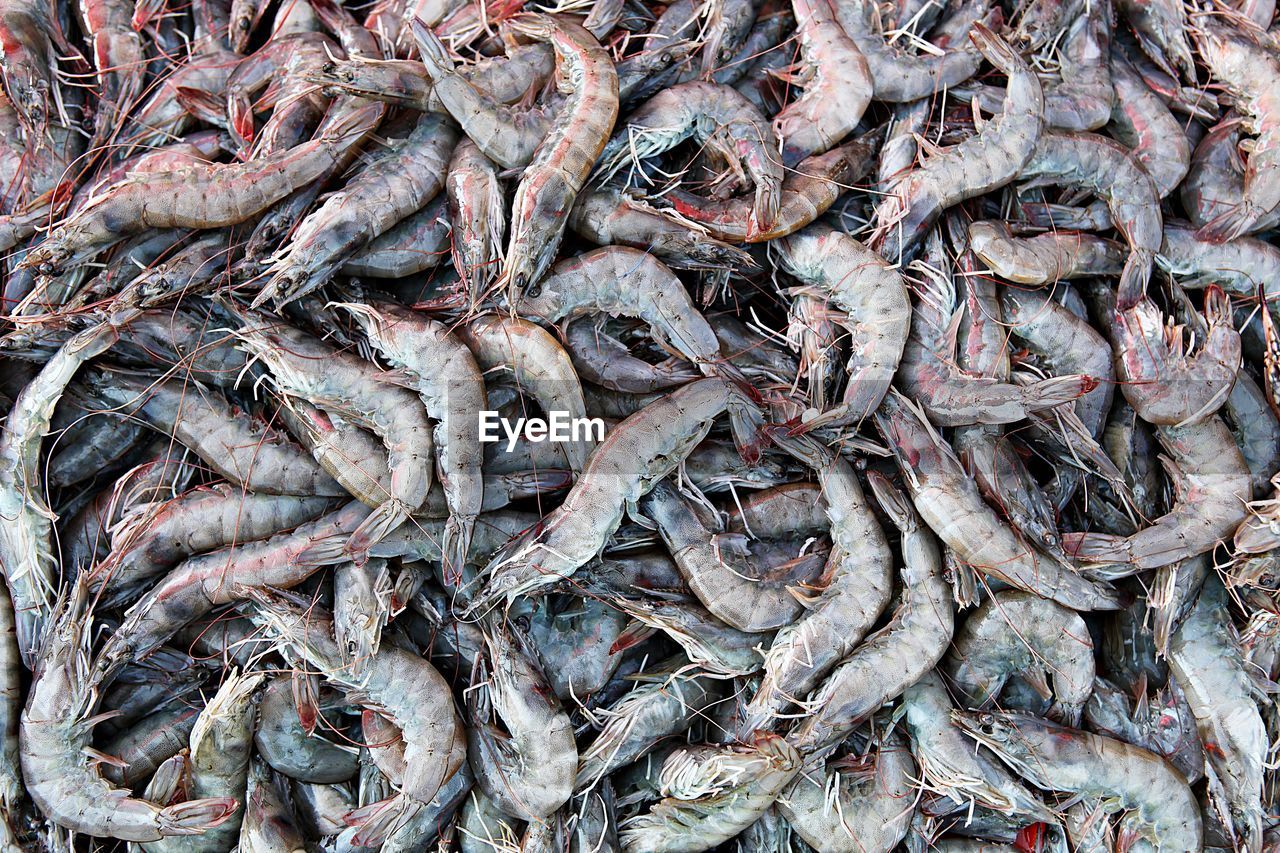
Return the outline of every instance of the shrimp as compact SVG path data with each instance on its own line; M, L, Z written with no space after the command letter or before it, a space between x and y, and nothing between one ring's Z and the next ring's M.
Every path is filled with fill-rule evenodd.
M668 390L698 378L700 374L696 367L683 359L670 357L655 365L630 353L628 346L590 319L584 318L570 322L565 330L565 344L580 378L607 389L636 394L645 394Z
M846 34L834 12L830 0L792 0L801 57L791 79L805 90L801 96L783 109L774 119L773 128L781 144L783 162L790 167L810 156L828 151L851 133L858 124L870 103L875 82L868 63L853 38Z
M1203 288L1214 284L1229 294L1247 299L1258 298L1260 291L1266 302L1280 301L1280 248L1260 239L1243 236L1224 243L1210 243L1195 237L1195 231L1185 223L1165 221L1162 247L1156 257L1156 264L1164 271L1177 278L1183 288Z
M210 468L244 490L281 495L293 494L335 496L345 493L311 457L284 436L234 408L220 391L177 379L164 381L95 370L83 379L89 396L103 405L123 411L166 433L200 457Z
M1042 359L1045 368L1059 374L1078 373L1092 377L1098 382L1095 387L1075 400L1074 409L1085 429L1095 438L1101 435L1114 395L1115 381L1111 346L1087 322L1053 300L1045 292L1003 287L1000 295L1004 316L1013 334L1025 343L1030 351Z
M975 805L1006 815L1054 823L1058 820L1048 807L1024 788L1010 773L985 750L977 749L952 720L953 706L946 687L936 671L930 671L903 692L904 723L911 737L925 787L949 799L959 808L970 810Z
M354 750L340 746L306 730L299 718L301 712L295 701L292 678L288 675L274 676L262 691L257 722L253 735L256 752L270 767L300 782L330 784L345 782L358 773L358 763Z
M796 833L815 849L828 853L891 853L907 833L915 813L912 788L915 763L900 736L889 736L877 743L874 758L851 757L829 760L812 772L813 776L804 773L779 795L777 807ZM854 765L846 771L845 762Z
M1228 25L1224 19L1204 13L1194 15L1195 26L1189 29L1195 41L1200 58L1208 66L1215 81L1221 84L1247 118L1246 126L1255 136L1245 167L1243 193L1231 208L1201 226L1198 236L1211 242L1223 242L1253 231L1261 218L1275 212L1280 203L1280 59L1245 29Z
M1064 131L1091 131L1102 127L1111 118L1115 94L1110 72L1109 47L1110 7L1106 2L1087 3L1062 37L1059 80L1044 87L1045 126ZM1003 93L998 87L980 85L960 90L967 95L972 88L979 103L987 112L996 112Z
M1173 75L1172 65L1176 65L1193 81L1196 77L1196 70L1188 36L1192 29L1184 5L1174 0L1157 0L1153 3L1140 0L1118 0L1117 7L1131 25L1143 52Z
M1218 782L1209 786L1210 798L1229 821L1233 842L1247 849L1260 849L1263 814L1263 771L1269 755L1269 739L1253 695L1250 673L1242 659L1228 609L1226 592L1217 580L1210 578L1186 621L1174 634L1168 651L1169 669L1186 696L1204 744L1207 767Z
M749 176L755 190L751 213L746 225L749 234L771 229L777 216L784 173L782 161L765 117L749 102L729 86L695 81L672 86L651 98L629 115L624 124L602 149L597 173L602 181L611 177L629 161L638 162L668 151L688 138L694 138L710 153L725 161L739 181Z
M604 313L614 316L638 317L648 323L653 336L710 375L729 369L723 362L715 333L694 304L683 284L674 273L653 257L634 249L611 245L565 260L552 267L550 273L512 306L520 315L551 323L588 313Z
M101 249L130 234L149 228L216 228L240 223L275 204L298 188L319 177L339 161L350 146L370 131L373 121L381 115L381 107L368 107L350 112L315 139L278 153L241 164L194 165L166 172L129 177L102 191L95 199L59 225L23 259L20 267L34 269L45 275L55 275L87 259Z
M1195 423L1211 417L1225 403L1240 366L1242 356L1240 337L1233 324L1229 298L1215 285L1205 291L1204 312L1208 330L1200 352L1193 358L1185 354L1181 327L1166 327L1160 310L1147 298L1115 316L1111 335L1116 342L1115 362L1122 393L1138 415L1151 424L1177 426Z
M969 37L989 61L1009 77L1001 114L987 123L977 135L930 157L924 165L906 174L876 209L877 228L871 245L892 263L908 256L945 208L1003 186L1014 179L1036 152L1044 121L1044 95L1039 81L1023 60L1002 40L979 22Z
M325 555L336 552L369 513L368 508L354 501L348 505L288 533L195 557L181 563L129 609L118 631L110 637L102 652L103 660L136 660L151 652L185 625L222 604L243 600L252 585L292 586L300 583L325 564L310 554L313 550Z
M584 191L578 197L569 217L569 227L580 236L598 245L623 245L649 252L674 269L717 270L727 267L742 270L755 268L756 264L749 254L687 225L616 188L602 187Z
M446 187L452 231L453 262L474 304L480 295L488 292L492 281L497 277L506 227L503 193L495 165L468 139L463 139L456 147L449 165Z
M1157 427L1157 437L1170 460L1165 465L1173 480L1175 500L1172 510L1128 536L1089 532L1064 535L1064 548L1087 566L1089 575L1106 578L1123 577L1143 570L1165 566L1212 550L1217 543L1229 539L1246 514L1245 503L1251 494L1250 471L1224 422L1216 415L1188 425Z
M1242 120L1233 114L1211 128L1195 147L1187 174L1179 188L1179 198L1192 223L1198 227L1204 226L1222 214L1232 212L1243 195L1245 168L1238 151ZM1253 230L1263 231L1273 228L1280 219L1280 208L1260 217L1254 224ZM1225 247L1233 244L1234 240L1219 245Z
M108 671L89 658L91 611L86 606L88 586L78 581L65 601L61 602L45 633L27 702L21 717L19 743L22 769L27 791L41 812L57 825L85 835L143 842L174 835L195 835L217 827L229 819L238 805L233 798L196 799L163 808L150 802L132 797L128 790L115 787L100 775L92 747L93 707Z
M283 324L271 324L241 314L242 326L234 332L243 347L270 366L272 381L285 393L350 415L357 423L372 430L387 445L391 493L353 534L345 549L357 558L425 503L432 478L432 429L420 399L410 391L381 382L377 367L352 354L335 350L330 345Z
M955 624L950 586L943 576L942 558L936 538L923 526L907 498L879 474L869 474L869 481L878 502L902 534L904 595L889 623L848 654L819 688L803 704L812 711L787 738L804 755L822 753L842 741L859 724L935 666L945 652Z
M243 803L246 791L253 744L253 727L256 710L254 696L264 677L262 673L240 675L233 672L201 712L190 735L191 750L188 787L191 796L198 798L225 797ZM176 853L180 851L232 848L238 839L245 810L239 808L225 823L200 835L192 845L182 838L169 838L145 847L148 853Z
M783 181L775 224L767 230L752 230L749 226L752 215L747 199L709 200L677 188L664 195L671 200L675 213L692 221L706 230L711 236L724 241L760 243L790 234L810 224L827 211L847 187L867 173L874 164L875 144L878 133L874 132L832 150L803 160L787 173Z
M731 406L742 405L731 386L723 380L710 378L691 383L639 411L616 426L591 455L584 470L562 504L534 528L498 553L484 570L488 580L469 608L471 612L487 610L503 599L509 604L515 597L555 583L570 575L594 557L621 523L624 509L652 489L653 485L668 475L707 433L716 417Z
M673 753L662 768L662 788L670 795L646 812L623 822L619 839L628 853L691 853L709 849L741 832L759 818L801 769L801 757L781 736L761 733L751 745L718 748L708 754L695 755L683 750Z
M53 511L46 505L41 474L40 447L48 432L53 412L68 383L85 362L106 351L118 338L120 321L128 322L129 313L111 321L100 323L68 339L21 392L8 412L0 438L0 519L0 562L16 614L18 645L24 665L34 670L36 656L57 585L58 566L53 537Z
M612 61L592 35L579 26L545 15L516 16L507 23L516 33L551 44L556 53L557 73L568 96L554 123L523 172L511 206L512 223L501 278L511 299L539 281L551 264L562 239L568 214L602 150L618 114L618 79Z
M447 576L460 571L470 546L472 531L483 502L483 482L481 476L483 454L477 430L466 422L473 413L488 409L481 372L467 346L440 323L386 301L338 303L338 307L350 313L377 350L397 368L405 372L407 384L418 392L428 412L437 422L434 432L439 476L450 511L442 545Z
M768 642L771 632L748 633L729 627L712 615L693 599L674 598L669 600L615 596L611 600L613 605L636 620L638 624L628 629L614 644L615 649L628 648L659 629L682 647L689 661L705 671L726 678L753 674L761 668L760 648Z
M390 719L402 734L404 768L399 787L402 793L422 803L429 803L466 760L466 745L463 727L452 701L447 682L424 658L385 643L374 656L363 660L355 673L345 664L338 644L333 638L331 618L316 608L303 610L282 594L255 589L251 593L255 606L250 618L276 640L279 651L295 664L319 668L324 679L364 706Z
M302 296L323 284L361 247L425 205L443 189L446 165L459 136L450 121L425 113L403 143L369 164L340 190L329 197L322 206L304 219L281 254L272 259L271 277L250 305L254 309L271 299L279 306Z
M642 512L657 524L660 533L689 587L709 611L728 625L745 632L760 632L781 627L792 622L801 613L802 605L789 591L798 587L796 579L787 575L772 577L764 571L743 536L718 531L704 522L673 485L662 482L642 502Z
M877 255L856 240L825 225L816 224L779 241L778 265L801 281L803 286L795 291L828 301L842 313L834 321L848 329L852 337L851 356L846 368L848 379L841 405L805 423L810 427L846 419L859 420L870 415L882 400L900 363L910 327L910 303L903 278Z
M711 707L722 699L723 692L717 685L721 682L709 676L671 671L665 666L660 666L609 708L596 712L605 718L604 726L579 757L575 786L578 791L589 789L618 769L639 759L651 751L664 739L683 732Z
M1094 675L1093 645L1087 628L1078 614L1054 602L1020 591L1006 590L995 594L968 618L956 636L954 647L944 667L950 679L970 707L983 708L996 700L1009 677L1015 673L1048 699L1049 693L1046 675L1052 675L1054 701L1048 716L1069 725L1078 726L1082 709L1092 690Z
M1172 114L1165 102L1152 91L1122 55L1113 50L1111 58L1111 81L1115 91L1115 99L1107 129L1110 135L1130 148L1133 156L1151 176L1160 198L1168 197L1179 185L1187 175L1192 155L1191 144L1181 124Z
M136 504L128 509L111 528L111 553L91 570L89 577L97 590L114 592L116 597L136 593L138 585L152 578L186 558L233 543L262 539L312 520L336 506L332 498L269 495L232 488L223 483L187 491L172 500Z
M299 853L306 849L301 833L293 821L292 816L274 782L269 768L260 760L252 760L249 768L245 798L245 812L236 849L249 851L266 850Z
M487 664L481 671L488 674L488 687L477 701L482 705L490 705L506 728L506 734L485 719L477 720L468 730L469 757L479 785L502 812L524 820L538 821L556 812L572 795L578 763L578 755L568 714L561 708L523 640L503 624L490 624L483 629ZM488 717L487 708L476 715Z
M1143 838L1161 849L1180 851L1200 851L1203 831L1199 804L1182 775L1165 759L1137 746L1099 735L1086 733L1015 711L956 715L956 722L979 743L991 749L1016 772L1040 788L1070 792L1079 796L1105 798L1130 811L1121 823L1121 832L1133 839Z
M1062 183L1089 190L1105 200L1113 224L1126 240L1129 250L1119 284L1119 306L1122 310L1133 306L1144 295L1154 259L1161 243L1162 225L1158 195L1152 180L1133 155L1120 144L1104 137L1091 134L1047 133L1037 144L1034 155L1018 176L1023 179L1035 179L1036 183Z
M953 277L935 264L943 264L941 238L935 235L926 242L927 260L913 261L913 267L921 273L921 278L910 280L915 298L910 317L911 329L896 376L899 387L927 412L931 422L944 426L1010 423L1027 417L1033 412L1057 407L1072 401L1096 387L1091 376L1078 374L1054 377L1025 386L1006 381L1003 376L987 375L964 369L958 365L955 352L956 340L950 330L955 322L957 297Z
M916 101L957 85L973 76L978 70L982 55L992 58L976 39L977 51L967 46L947 51L934 50L927 54L911 55L887 42L877 23L875 5L867 0L836 0L833 5L837 20L865 58L869 69L876 100L899 103ZM982 24L975 24L974 30L984 39ZM1007 71L1001 63L991 60L999 67Z
M1118 275L1123 268L1126 254L1122 246L1114 241L1083 232L1056 231L1027 238L1013 237L1006 223L979 221L969 225L969 240L973 251L998 277L1021 284L1040 285L1085 277Z
M897 459L917 510L943 543L953 550L958 558L978 570L1012 586L1058 602L1076 610L1108 610L1120 607L1120 596L1110 588L1076 574L1070 566L1054 558L1034 552L983 501L975 483L969 479L946 443L941 440L922 412L892 391L876 415L877 424Z
M580 382L569 356L554 336L533 322L509 315L486 315L459 326L454 331L470 349L478 365L487 375L499 371L510 371L517 386L532 397L544 411L564 411L573 419L586 417L586 407ZM595 443L588 435L582 439L559 444L574 474L580 474Z
M385 560L375 559L362 566L351 563L343 563L334 570L334 605L333 612L335 636L348 666L358 670L364 660L376 654L381 643L383 626L391 619L393 590L391 576Z
M807 436L787 438L777 437L773 440L816 472L826 505L833 546L823 576L817 584L823 591L807 601L808 611L799 620L781 629L765 656L765 677L744 712L737 732L745 740L755 731L770 726L791 702L800 701L832 668L856 648L888 602L892 587L893 563L887 540L864 496L853 468L840 456Z
M453 234L445 197L439 196L424 208L408 216L359 249L342 264L340 272L344 276L379 278L402 278L437 267L449 259Z

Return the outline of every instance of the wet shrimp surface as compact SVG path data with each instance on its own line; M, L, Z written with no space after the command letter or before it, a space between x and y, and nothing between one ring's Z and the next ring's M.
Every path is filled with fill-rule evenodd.
M207 853L817 853L1263 851L1280 849L1280 116L1280 25L1274 0L368 0L0 0L0 852Z

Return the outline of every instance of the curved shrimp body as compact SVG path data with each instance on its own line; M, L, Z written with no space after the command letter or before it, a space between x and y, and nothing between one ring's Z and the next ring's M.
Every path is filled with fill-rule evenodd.
M770 229L753 231L749 226L752 213L747 199L709 200L677 188L666 194L671 200L676 213L697 223L715 238L731 242L764 242L791 234L813 222L831 207L849 184L863 176L874 165L875 141L868 135L826 152L803 160L787 173L782 185L775 224Z
M1030 291L1007 287L1001 289L1001 303L1005 320L1015 335L1024 342L1033 353L1043 359L1045 366L1056 374L1083 374L1098 381L1095 387L1076 399L1074 406L1082 424L1095 439L1101 435L1114 396L1115 376L1113 368L1111 346L1086 321L1052 299L1046 291Z
M795 582L791 577L770 578L756 565L745 538L740 535L720 532L706 525L673 485L664 483L657 486L643 503L645 514L656 523L660 534L689 587L709 611L727 624L743 632L760 632L777 628L790 623L801 613L802 605L788 590L788 581Z
M832 548L823 577L815 584L824 588L810 603L806 615L779 631L765 658L765 677L745 710L739 726L739 737L745 739L758 729L769 727L790 702L799 701L843 658L854 649L887 604L892 589L893 561L887 540L863 494L855 472L842 457L806 436L774 440L814 470L821 486L830 525Z
M400 732L403 748L403 765L400 781L400 792L421 803L429 803L466 761L466 743L463 725L454 707L448 683L426 659L386 643L375 654L359 662L356 668L349 667L334 636L331 617L316 608L301 609L281 594L255 590L253 621L275 638L279 649L293 664L317 667L323 678L366 708L389 719Z
M557 75L568 94L556 120L525 169L515 193L511 210L512 224L502 275L509 296L522 293L541 278L558 251L569 213L607 141L618 115L618 79L612 60L590 33L577 25L550 16L538 15L513 18L508 25L517 33L551 44L556 54Z
M1044 95L1038 78L1015 51L983 25L976 23L970 37L988 60L1009 77L1001 113L986 124L978 134L929 158L923 166L906 174L876 210L878 248L882 255L893 263L912 250L944 209L1012 182L1036 150L1043 126Z
M436 267L449 259L453 232L445 198L439 196L422 209L408 216L360 248L343 263L340 272L347 276L383 278L402 278Z
M694 304L682 282L661 262L644 252L626 247L611 246L591 251L558 263L529 296L522 297L513 306L519 314L548 324L586 313L597 313L640 318L648 323L654 336L677 351L708 375L716 372L722 361L715 333Z
M1169 0L1157 0L1153 3L1140 0L1117 0L1116 6L1131 26L1144 53L1152 58L1163 68L1174 74L1172 66L1176 65L1192 80L1196 79L1196 71L1188 34L1191 29L1186 9L1183 4Z
M118 328L107 322L70 337L20 393L8 413L0 437L0 519L0 562L16 614L18 645L26 667L34 668L35 655L55 593L57 561L53 537L53 514L45 502L40 456L41 443L49 431L54 410L75 373L85 362L107 350L118 339Z
M1219 782L1220 793L1211 786L1210 798L1224 797L1226 808L1219 811L1229 816L1239 845L1248 850L1262 849L1263 773L1269 754L1269 738L1253 694L1252 679L1238 647L1223 586L1215 579L1209 579L1189 617L1174 634L1168 652L1170 671L1185 695L1204 744L1214 746L1204 753Z
M954 609L950 586L944 577L941 552L934 535L923 526L907 498L878 473L868 477L879 503L902 534L904 595L889 623L852 651L805 703L814 710L787 739L806 756L834 747L881 706L899 694L936 665L947 649L954 627Z
M744 251L694 229L613 187L604 187L585 191L579 195L569 217L569 227L579 235L599 245L623 245L652 253L674 269L717 270L725 268L748 269L755 267L755 261Z
M1116 313L1112 334L1115 344L1115 369L1125 398L1144 421L1158 425L1184 425L1209 418L1225 403L1240 367L1242 354L1241 339L1234 326L1229 300L1219 287L1212 286L1205 291L1204 312L1208 329L1202 349L1194 358L1185 354L1182 328L1166 326L1161 310L1150 300L1144 298L1132 307Z
M1246 118L1246 129L1255 135L1245 167L1242 196L1236 200L1234 206L1201 227L1197 235L1212 242L1222 242L1256 230L1260 219L1274 212L1280 205L1280 58L1244 28L1231 26L1211 15L1201 13L1195 15L1195 27L1191 30L1201 59L1208 66L1214 81L1224 87Z
M434 432L439 476L450 511L442 548L446 561L446 572L460 572L470 546L471 532L482 507L484 491L481 470L484 455L477 430L468 422L473 413L487 410L484 381L477 363L465 343L451 335L446 325L389 302L376 300L357 303L340 303L369 337L371 343L390 363L408 374L408 379L437 423Z
M1215 220L1221 215L1234 213L1236 204L1243 197L1244 167L1238 152L1242 120L1236 116L1231 116L1214 126L1199 142L1193 152L1187 174L1179 188L1179 198L1192 223L1199 227ZM1280 208L1259 217L1250 230L1263 231L1273 228L1280 219ZM1221 245L1231 245L1232 240Z
M797 82L803 85L803 94L780 112L774 119L773 126L781 145L783 162L790 167L810 156L828 151L853 131L866 111L873 93L873 79L868 62L853 39L848 36L835 17L830 0L791 0L796 20L802 69Z
M165 808L131 796L129 791L107 783L90 757L93 725L88 723L106 672L90 661L90 619L86 611L87 585L78 583L49 626L21 720L19 746L26 789L41 812L59 826L86 835L140 842L155 841L170 835L195 835L222 824L230 817L237 804L233 798L194 800Z
M1049 716L1070 725L1078 725L1083 707L1093 689L1094 671L1093 645L1088 629L1079 615L1066 607L1021 591L1005 590L996 593L968 617L956 635L954 648L944 666L947 674L969 707L982 708L996 700L1010 675L1019 674L1038 689L1047 692L1046 675L1052 675L1054 702Z
M443 187L447 164L458 138L456 128L446 119L426 113L403 143L374 161L303 220L284 252L272 260L271 279L252 303L255 308L270 299L280 305L304 295L324 283L355 251L428 203Z
M1127 537L1101 533L1075 533L1064 536L1066 550L1084 563L1092 564L1089 573L1100 577L1120 577L1150 568L1165 566L1212 550L1217 543L1230 539L1247 512L1245 505L1251 493L1250 471L1224 422L1216 416L1185 426L1158 426L1157 436L1174 469L1175 504L1169 512Z
M669 390L699 377L700 373L695 366L680 358L669 358L658 364L652 364L641 358L631 355L628 346L590 319L584 318L570 323L565 331L565 344L580 378L606 389L636 394L646 394Z
M507 734L486 723L473 726L468 733L470 762L480 787L504 813L526 820L539 820L552 814L571 798L579 761L571 723L528 650L506 625L491 625L483 631L489 666L488 700L507 730Z
M1018 175L1019 179L1035 179L1039 182L1063 183L1091 191L1106 202L1114 226L1124 236L1129 248L1129 255L1121 275L1118 300L1121 310L1133 306L1145 293L1155 255L1159 250L1162 237L1162 220L1158 196L1154 182L1137 160L1125 147L1105 137L1092 134L1047 133L1040 139L1030 160Z
M1044 86L1045 122L1047 127L1064 131L1092 131L1106 125L1112 114L1114 93L1110 70L1108 29L1111 25L1109 10L1103 3L1086 5L1064 34L1059 79ZM990 112L996 112L1003 93L998 87L980 85L973 88L981 107ZM959 91L968 94L969 87L962 87Z
M1094 388L1096 382L1089 375L1075 374L1053 377L1025 386L1006 380L1007 369L1002 367L997 376L966 370L958 365L954 336L949 331L956 311L957 297L954 281L949 272L922 261L912 264L922 276L912 280L914 300L910 319L911 329L896 376L898 386L917 404L923 407L932 423L942 426L1013 423L1039 411L1069 403ZM939 240L931 238L929 242L930 263L943 251ZM981 306L971 306L970 316L978 316Z
M1183 776L1167 760L1146 750L1121 741L1076 730L1022 713L985 712L957 715L956 721L970 736L993 751L1023 777L1038 787L1111 800L1131 812L1122 822L1122 828L1166 851L1200 851L1203 831L1199 804Z
M371 129L371 121L381 114L381 105L354 111L317 138L277 154L235 164L196 165L166 172L129 177L106 190L60 225L24 258L22 265L52 276L128 235L147 228L216 228L240 223L280 201L296 189L322 176L341 159L348 146Z
M813 778L804 773L779 795L777 808L795 832L810 845L823 853L890 853L907 834L915 812L909 804L913 794L915 767L910 751L899 738L877 745L873 771L865 774L842 772L833 760L814 770Z
M732 404L736 395L728 383L711 377L694 382L654 402L614 427L597 447L561 506L544 518L540 524L495 556L486 569L489 581L473 602L471 610L486 610L502 600L512 601L515 597L555 583L569 576L596 556L621 523L624 510L669 474L707 434L714 420Z
M972 77L978 70L981 60L979 52L967 47L935 53L912 56L887 43L874 21L874 4L868 0L834 0L833 5L838 21L865 58L873 82L875 100L894 102L912 102L955 86Z
M424 68L431 85L431 98L439 103L457 123L484 156L507 169L520 169L530 164L539 146L552 128L556 115L555 105L528 107L512 106L504 103L466 78L454 68L443 43L438 36L416 20L412 25Z
M420 399L411 391L384 383L376 366L354 355L333 349L330 345L283 324L267 325L245 316L245 324L234 333L247 351L261 358L271 371L272 379L281 390L321 407L350 415L358 424L372 430L386 445L391 476L391 495L374 511L347 544L348 554L360 555L425 503L432 479L432 428Z
M38 137L43 136L51 114L51 108L58 97L59 85L55 78L56 64L52 35L55 24L49 17L49 7L33 0L5 4L0 13L0 32L3 36L4 48L0 62L5 92L24 125Z
M171 571L129 609L121 626L104 647L102 654L107 661L138 659L145 656L187 624L218 606L246 598L248 588L259 585L289 587L300 583L328 562L369 513L368 508L354 501L344 507L286 533L205 554L186 560Z
M620 840L627 853L693 853L708 849L736 835L757 820L799 772L802 764L800 755L779 735L761 734L752 745L722 747L698 755L682 750L670 755L662 771L663 790L672 794L644 813L623 823Z
M1202 288L1216 284L1229 294L1249 299L1256 299L1261 291L1268 302L1280 299L1280 249L1268 242L1252 237L1239 237L1225 243L1215 244L1204 241L1195 236L1195 230L1185 223L1165 221L1163 245L1156 257L1156 263L1162 270L1177 278L1184 288Z
M482 316L453 330L470 349L480 369L487 374L497 371L511 372L517 387L534 398L544 411L564 411L573 419L586 417L586 408L579 379L568 354L552 334L536 324L522 318L502 314ZM579 475L595 442L589 436L582 439L560 444L572 470Z
M1114 51L1111 58L1111 81L1115 91L1115 100L1107 129L1109 134L1130 148L1133 156L1151 176L1160 198L1168 197L1187 175L1192 156L1191 145L1182 126L1162 99L1154 93L1121 55Z
M449 165L446 187L451 225L453 262L474 304L498 275L506 227L503 191L494 163L482 154L473 142L464 138L456 147Z
M1116 242L1084 232L1055 231L1031 237L1013 237L1006 223L979 221L969 225L969 237L972 250L1002 279L1022 284L1039 285L1086 277L1118 275L1122 270L1126 257L1125 249Z
M667 88L644 103L628 116L625 123L602 150L598 170L603 179L611 177L630 160L639 161L661 154L689 138L695 139L726 162L736 175L749 176L755 188L754 199L747 227L750 233L767 230L773 226L777 215L784 174L782 162L766 118L732 87L696 80Z
M904 691L905 724L912 740L922 776L931 788L951 800L957 808L971 808L973 804L1007 815L1020 815L1052 823L1057 820L1052 811L1018 782L1003 765L992 759L988 752L974 749L973 743L952 720L954 709L948 691L937 671L930 671Z
M217 484L188 491L169 502L135 505L111 528L112 552L91 571L90 577L110 598L135 593L138 585L193 555L223 547L232 543L262 539L312 520L335 506L332 498L268 495Z
M906 287L900 274L891 268L875 253L854 239L825 225L815 224L780 241L778 257L782 268L805 284L804 292L831 302L844 316L836 321L850 330L852 355L847 365L848 381L840 412L856 420L867 417L875 410L887 392L900 362L910 328L911 307Z
M614 771L644 756L666 738L684 731L721 698L720 681L711 677L671 672L661 669L653 677L635 687L605 712L606 723L598 735L580 755L575 788L581 790L588 788Z
M216 472L247 491L280 494L337 496L345 494L340 486L299 447L278 432L254 421L248 413L237 410L219 390L180 380L159 381L96 370L84 377L91 397L112 408L118 408L168 434L197 455Z
M896 457L917 510L934 532L963 562L1014 587L1045 597L1077 610L1108 610L1120 607L1120 597L1107 586L1085 579L1059 560L1034 552L984 502L974 482L968 477L946 443L942 441L923 414L898 395L891 393L876 415L877 423Z

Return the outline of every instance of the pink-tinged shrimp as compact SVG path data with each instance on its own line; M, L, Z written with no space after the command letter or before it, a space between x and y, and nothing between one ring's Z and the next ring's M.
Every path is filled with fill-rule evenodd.
M138 842L156 841L167 836L199 834L226 822L238 805L233 797L195 800L163 808L107 782L100 773L92 744L95 706L106 672L91 662L89 648L92 620L85 603L89 596L87 583L77 583L49 625L21 721L19 744L26 787L38 809L58 826L86 835Z
M791 0L796 20L801 59L798 72L794 72L794 82L803 88L803 94L780 112L774 119L773 126L781 144L783 161L789 167L810 156L828 151L852 132L861 119L872 98L873 78L866 59L853 40L845 32L833 13L830 0Z

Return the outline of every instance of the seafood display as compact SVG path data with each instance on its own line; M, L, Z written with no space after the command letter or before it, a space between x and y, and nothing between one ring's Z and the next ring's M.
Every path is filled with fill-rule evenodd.
M1280 21L1271 0L153 0L0 0L0 853L808 853L1280 851Z

